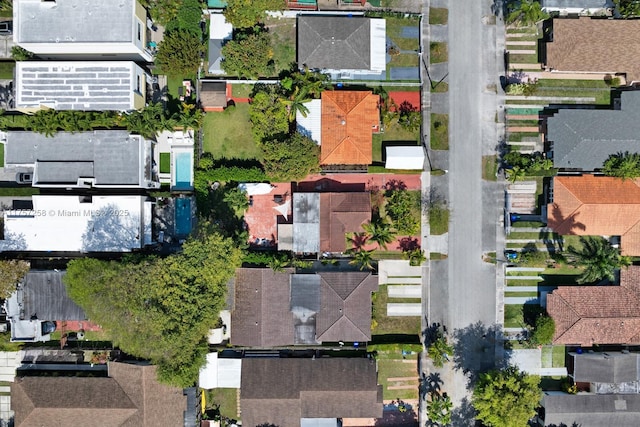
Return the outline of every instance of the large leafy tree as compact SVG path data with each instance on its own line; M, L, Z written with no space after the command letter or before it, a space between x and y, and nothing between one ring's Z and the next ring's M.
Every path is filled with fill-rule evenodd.
M274 85L266 86L256 93L252 100L249 110L250 121L252 126L253 139L260 144L263 140L279 138L289 133L289 124L287 111L285 105L279 102L279 95Z
M102 325L110 334L115 344L129 354L150 360L159 366L159 379L164 382L183 387L194 384L207 351L206 337L210 328L214 325L225 302L226 284L241 261L241 252L231 240L213 231L208 234L202 233L186 242L181 253L164 258L151 258L131 259L121 262L100 260L88 258L74 260L69 263L65 281L70 297L83 308L91 320Z
M263 141L261 147L263 155L262 162L265 172L271 180L280 182L300 180L319 169L319 157L320 151L318 145L311 139L297 132L283 139L275 139Z
M158 46L158 51L156 57L156 61L163 73L172 76L181 76L194 75L198 70L204 50L204 46L201 35L197 34L192 31L185 29L175 29L166 32L163 39Z
M222 48L222 67L227 75L243 78L255 79L261 76L270 76L274 74L273 59L273 51L271 47L268 34L265 30L257 29L256 30L236 31L232 40L228 41Z
M385 207L386 212L391 219L394 227L397 231L399 235L403 235L408 236L416 234L420 228L420 202L419 198L415 197L415 193L411 193L405 190L390 190L386 192L387 201Z
M580 238L581 248L577 248L569 245L568 250L571 262L575 265L586 268L576 281L580 284L593 283L605 279L610 280L614 280L616 270L631 264L631 260L625 256L621 256L617 248L612 247L608 241L602 237L596 236L585 236Z
M546 315L541 315L536 318L535 324L530 336L529 341L532 345L547 345L552 343L553 338L555 331L555 324L554 319Z
M632 179L640 177L640 153L632 153L628 152L620 152L612 155L603 163L603 174L624 179Z
M200 0L183 0L177 11L175 18L170 20L165 27L165 31L183 30L188 31L198 36L202 37L202 31L200 27L200 22L202 18L202 5Z
M615 7L617 11L623 18L627 18L640 16L640 1L636 0L613 0Z
M507 2L507 10L508 12L506 20L508 24L516 23L525 26L532 25L549 17L547 13L542 10L540 3L536 0L511 0Z
M528 425L529 419L535 415L541 397L540 378L520 371L512 366L502 370L494 370L480 375L473 392L473 405L477 412L477 418L489 427L519 427Z
M236 28L249 28L263 21L266 16L266 11L275 11L282 10L286 7L284 0L227 0L227 6L223 13L227 21Z
M30 265L28 262L20 260L0 260L0 299L7 299L16 289L16 285L23 279L30 269Z

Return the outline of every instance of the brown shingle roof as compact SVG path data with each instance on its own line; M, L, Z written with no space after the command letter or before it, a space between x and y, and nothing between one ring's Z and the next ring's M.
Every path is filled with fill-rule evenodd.
M595 344L640 344L640 296L638 292L640 287L640 266L631 266L621 271L621 286L562 286L547 295L547 310L550 316L554 319L556 327L553 343L557 344L591 346Z
M372 163L372 136L373 128L379 125L379 96L369 91L324 91L321 96L322 101L321 130L322 134L320 163L327 165L351 164L368 165Z
M226 82L201 81L200 101L203 108L214 107L223 108L227 106Z
M275 272L271 269L240 268L236 270L235 305L231 315L231 341L232 345L263 347L283 346L293 344L294 340L294 319L289 307L290 293L289 277L295 270L287 269L282 272Z
M370 193L366 192L359 192L357 193L321 193L320 198L320 250L323 252L344 252L346 249L346 233L363 232L362 224L368 222L371 218L371 206Z
M184 424L184 413L186 409L186 399L180 389L159 384L156 379L156 368L152 366L129 365L112 361L109 365L110 378L80 377L18 377L11 387L12 401L12 408L15 412L15 427L70 426L141 427L163 425L180 426Z
M547 43L547 66L555 70L571 72L589 72L626 73L628 82L640 79L640 41L636 36L640 31L640 20L618 20L596 19L583 17L578 19L553 19L553 42Z
M382 398L377 381L376 365L373 360L362 358L321 358L317 359L299 358L276 359L272 358L244 358L242 364L241 395L242 420L244 425L255 426L265 423L275 424L281 427L293 427L300 426L300 418L378 418L382 416Z
M369 273L352 273L325 272L318 273L321 277L321 309L316 318L316 330L317 340L321 342L335 342L342 341L365 342L371 340L371 293L378 289L378 279Z
M621 250L624 255L636 256L640 254L640 180L624 180L610 177L587 175L582 176L555 176L553 183L553 203L548 204L548 225L556 232L563 235L571 234L576 235L621 235Z

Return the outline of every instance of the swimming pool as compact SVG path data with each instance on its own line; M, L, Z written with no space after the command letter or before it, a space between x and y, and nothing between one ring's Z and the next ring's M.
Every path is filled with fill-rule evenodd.
M174 190L191 190L193 186L192 179L192 152L181 151L174 153L174 161L175 181L173 187Z
M175 232L176 236L182 237L187 235L191 232L192 226L191 199L187 198L176 198L175 201Z

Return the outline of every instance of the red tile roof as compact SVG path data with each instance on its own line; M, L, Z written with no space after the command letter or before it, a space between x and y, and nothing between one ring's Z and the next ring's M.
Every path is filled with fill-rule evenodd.
M631 266L621 271L620 286L562 286L547 295L547 311L554 320L556 328L553 342L556 344L590 346L597 344L640 344L640 266Z
M553 203L548 204L548 226L561 235L590 235L621 236L621 248L623 255L636 256L640 255L640 180L626 180L602 176L584 175L582 176L558 176L554 178L553 195Z
M327 165L335 164L368 165L372 163L372 136L373 128L379 125L379 96L369 91L342 91L326 91L322 93L322 103L321 128L322 134L320 163Z

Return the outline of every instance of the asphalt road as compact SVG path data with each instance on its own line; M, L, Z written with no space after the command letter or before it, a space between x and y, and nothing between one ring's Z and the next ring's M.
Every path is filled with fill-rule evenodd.
M495 265L482 262L482 252L495 247L497 214L499 203L499 189L482 181L482 155L491 153L497 144L495 117L497 109L497 95L491 87L498 79L496 59L495 25L492 25L491 0L456 0L449 2L449 142L449 203L451 214L449 233L449 255L446 271L447 278L446 285L439 293L443 301L442 322L452 334L462 330L471 330L470 326L480 322L487 329L496 324L496 276ZM458 355L465 358L465 365L472 370L483 370L492 364L495 356L489 344L495 341L488 339L484 345L481 340L478 346L462 346L468 354ZM448 387L452 400L458 404L469 395L467 379L460 369L451 373L452 384ZM432 291L431 304L439 304L434 299L436 293ZM480 339L486 339L482 333Z

